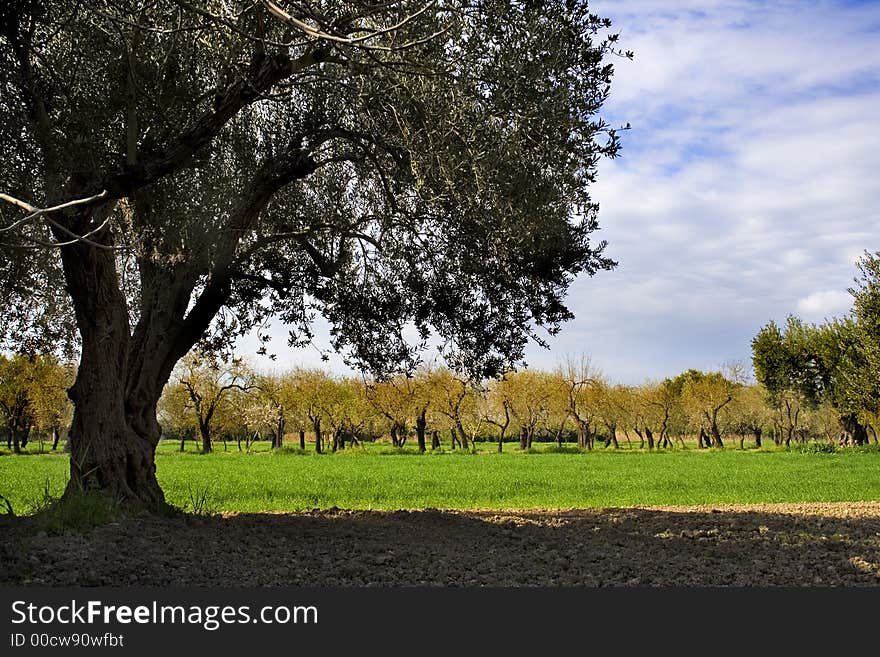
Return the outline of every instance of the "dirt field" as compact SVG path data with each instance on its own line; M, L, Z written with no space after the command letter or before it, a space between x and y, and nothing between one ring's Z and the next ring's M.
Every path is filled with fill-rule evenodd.
M128 518L85 534L69 533L59 537L36 533L20 519L0 529L0 583L9 585L274 586L657 586L871 586L880 584L880 502L860 503L538 511L482 512L421 511L373 512L327 511L302 514L251 514L163 519L150 517Z

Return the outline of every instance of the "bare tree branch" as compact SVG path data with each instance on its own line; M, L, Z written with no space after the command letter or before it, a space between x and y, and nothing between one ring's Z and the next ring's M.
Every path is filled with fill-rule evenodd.
M273 16L285 23L294 27L313 39L323 40L341 44L357 46L366 50L378 50L388 52L410 48L414 46L428 41L443 33L445 29L423 38L395 46L368 45L366 42L381 36L394 33L436 5L433 0L415 12L407 16L395 24L373 30L359 29L355 32L367 31L365 35L356 37L333 35L296 18L279 7L270 0L262 0L262 3Z
M18 207L30 213L30 214L7 227L0 228L0 233L11 231L20 226L31 222L39 217L73 207L93 204L108 198L108 193L106 189L100 193L89 197L70 201L54 206L47 208L39 208L19 199L13 197L4 193L0 193L0 199Z

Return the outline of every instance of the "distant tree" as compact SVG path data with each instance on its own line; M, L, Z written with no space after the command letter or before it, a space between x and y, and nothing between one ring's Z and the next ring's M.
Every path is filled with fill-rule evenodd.
M306 401L299 393L297 386L297 370L292 370L277 374L271 375L272 394L279 411L283 409L282 419L286 428L294 428L298 434L300 450L305 450L305 433L310 426L306 405Z
M65 394L73 375L73 367L62 364L55 356L16 354L5 356L0 353L0 420L6 435L7 447L18 453L25 447L34 432L44 435L51 433L53 440L53 449L56 448L64 425L70 420L70 403Z
M578 438L578 445L580 449L592 449L595 433L595 429L592 425L598 411L595 390L601 379L601 374L588 357L582 354L579 358L569 357L557 368L557 373L565 389L566 409L576 427Z
M629 433L636 425L636 417L639 393L637 387L620 385L622 386L618 386L621 403L619 421L618 427L623 433L629 447L632 448L632 441Z
M657 407L655 403L656 387L653 383L646 383L631 391L630 400L632 405L631 420L633 429L640 439L640 450L646 447L651 450L655 448L654 433L658 423Z
M432 371L429 376L429 391L432 401L432 409L438 414L445 417L448 424L453 450L457 444L463 449L472 449L476 447L472 443L476 430L482 419L480 412L479 393L469 380L446 368L439 368ZM466 424L473 430L467 431Z
M511 402L510 409L520 431L520 449L527 450L531 448L538 426L544 422L548 413L550 400L556 384L552 382L551 376L547 373L535 370L523 370L507 374Z
M767 392L761 384L739 386L734 390L733 399L729 410L731 418L730 426L732 430L740 436L740 449L744 448L744 440L746 435L752 435L756 449L762 447L762 439L765 430L772 422L771 416L772 410L768 407Z
M284 380L282 376L275 374L263 374L256 377L254 384L254 396L265 410L264 412L265 418L264 422L268 425L272 438L272 448L277 449L283 447L283 441L288 419L288 413L285 403L285 397L283 393Z
M816 409L823 403L827 403L837 410L844 441L862 445L869 439L862 415L863 411L869 411L871 382L869 350L863 341L866 331L860 325L857 317L831 321L821 325L810 324L790 315L783 330L772 322L761 329L752 342L754 367L758 379L767 389L771 405L781 411L787 446L796 434L801 407L808 410Z
M184 389L196 419L202 443L202 453L212 452L212 423L219 406L232 390L247 391L254 387L254 373L240 360L234 359L229 363L222 363L212 356L193 352L183 360L176 376L176 384Z
M180 441L179 451L184 453L187 440L195 440L198 430L198 425L188 392L185 387L172 380L165 388L157 408L157 417L163 432L163 438L174 438Z
M859 274L853 287L848 290L854 298L853 311L853 337L859 345L857 356L846 370L848 386L852 396L852 401L862 409L866 417L877 417L880 413L880 377L876 376L880 369L880 252L865 252L858 262Z
M319 369L298 369L293 372L292 380L288 394L297 400L300 415L306 420L313 432L316 453L323 453L324 441L322 425L326 418L325 402L327 398L332 396L334 391L334 381L327 373Z
M597 421L603 426L604 444L605 449L613 444L615 450L619 448L618 437L617 433L623 417L623 410L622 405L624 401L622 394L622 387L615 386L604 380L600 380L593 389Z
M512 392L507 374L489 382L482 398L482 416L486 422L498 428L498 436L497 449L498 453L503 453L503 444L512 420L511 408L512 400Z
M565 380L556 372L547 372L545 375L544 384L546 392L545 412L541 418L542 432L549 438L555 441L558 448L562 449L565 436L566 428L570 426L570 418L568 388Z
M346 448L346 443L360 444L360 437L373 422L377 413L366 396L363 381L351 378L343 378L334 382L333 393L325 397L323 404L329 426L333 432L332 452Z
M660 443L663 447L672 446L672 440L670 434L677 436L682 447L685 447L683 435L687 421L683 400L684 379L680 377L666 378L657 385L649 399L649 403L655 408L659 421Z
M708 437L710 444L720 448L724 447L721 424L732 401L737 385L728 380L719 372L705 373L695 370L690 370L682 375L682 402L699 430L701 443Z
M431 370L427 368L420 368L410 380L410 386L412 390L411 401L414 413L414 423L418 448L421 453L426 452L426 445L428 426L428 414L432 403ZM439 448L439 444L432 440L432 450Z
M367 399L376 411L387 421L389 434L393 447L400 448L404 446L409 436L411 424L416 414L415 407L417 403L416 396L416 385L410 377L401 376L388 379L368 384L365 389Z

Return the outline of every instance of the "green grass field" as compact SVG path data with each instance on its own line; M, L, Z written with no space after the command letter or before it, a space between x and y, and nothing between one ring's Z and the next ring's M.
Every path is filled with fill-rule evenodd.
M160 444L157 466L159 479L170 503L193 511L291 511L334 507L354 509L442 508L455 509L554 508L610 506L880 500L880 452L874 449L826 454L765 450L682 450L648 453L635 450L522 454L508 446L506 454L447 452L423 455L379 445L332 454L270 453L263 442L250 454L239 452L235 445L208 455L177 452L178 443ZM59 495L67 480L68 460L63 453L33 453L17 456L3 452L0 458L0 494L10 500L16 513L26 513L41 504L47 488L50 495Z

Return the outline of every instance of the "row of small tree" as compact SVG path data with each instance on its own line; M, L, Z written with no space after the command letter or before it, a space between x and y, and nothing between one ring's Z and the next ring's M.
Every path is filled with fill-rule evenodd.
M310 442L316 451L335 450L382 438L398 448L413 440L421 451L442 447L473 449L478 442L495 441L499 453L507 442L517 442L527 451L535 441L576 442L579 448L612 447L668 448L695 440L698 447L723 446L729 438L760 447L767 436L779 444L818 439L835 441L854 420L861 429L853 443L867 442L878 417L863 410L852 420L833 399L810 398L795 391L746 382L746 367L731 366L724 373L689 370L673 378L631 386L610 383L586 358L569 361L554 371L522 370L476 385L444 368L422 369L411 375L376 381L355 377L336 377L319 369L295 369L281 373L257 373L241 359L225 363L201 354L185 358L164 392L159 409L165 438L199 441L203 452L213 451L216 440L249 451L256 440L270 440L277 449L291 442L304 450ZM74 378L73 368L49 356L0 356L0 418L8 448L17 452L34 439L51 441L54 450L65 433L73 410L65 392ZM784 334L790 341L795 334L790 327ZM808 333L814 329L792 322Z
M52 440L52 449L56 449L72 418L72 407L66 393L73 381L74 369L72 365L66 364L51 356L30 356L19 354L8 356L0 354L0 432L4 433L8 449L18 453L33 439L41 441Z
M163 395L159 413L166 437L180 439L182 451L188 439L200 440L202 452L212 451L215 441L232 442L247 451L257 439L267 439L280 448L287 439L303 449L311 442L317 452L338 450L382 437L398 448L413 440L421 452L447 445L453 449L473 449L478 442L495 441L499 453L507 442L519 442L520 449L530 449L534 441L575 442L584 451L599 446L618 448L624 440L629 446L651 449L684 446L695 439L698 447L724 447L726 439L734 436L744 447L746 438L758 447L768 435L779 444L811 439L836 440L838 419L830 405L773 406L767 390L760 384L746 384L746 367L728 366L726 373L689 370L675 377L634 387L610 383L586 358L570 361L552 371L522 370L476 385L444 368L423 368L411 376L399 376L383 381L333 376L318 369L298 369L276 374L257 374L240 360L225 364L202 355L187 357Z

